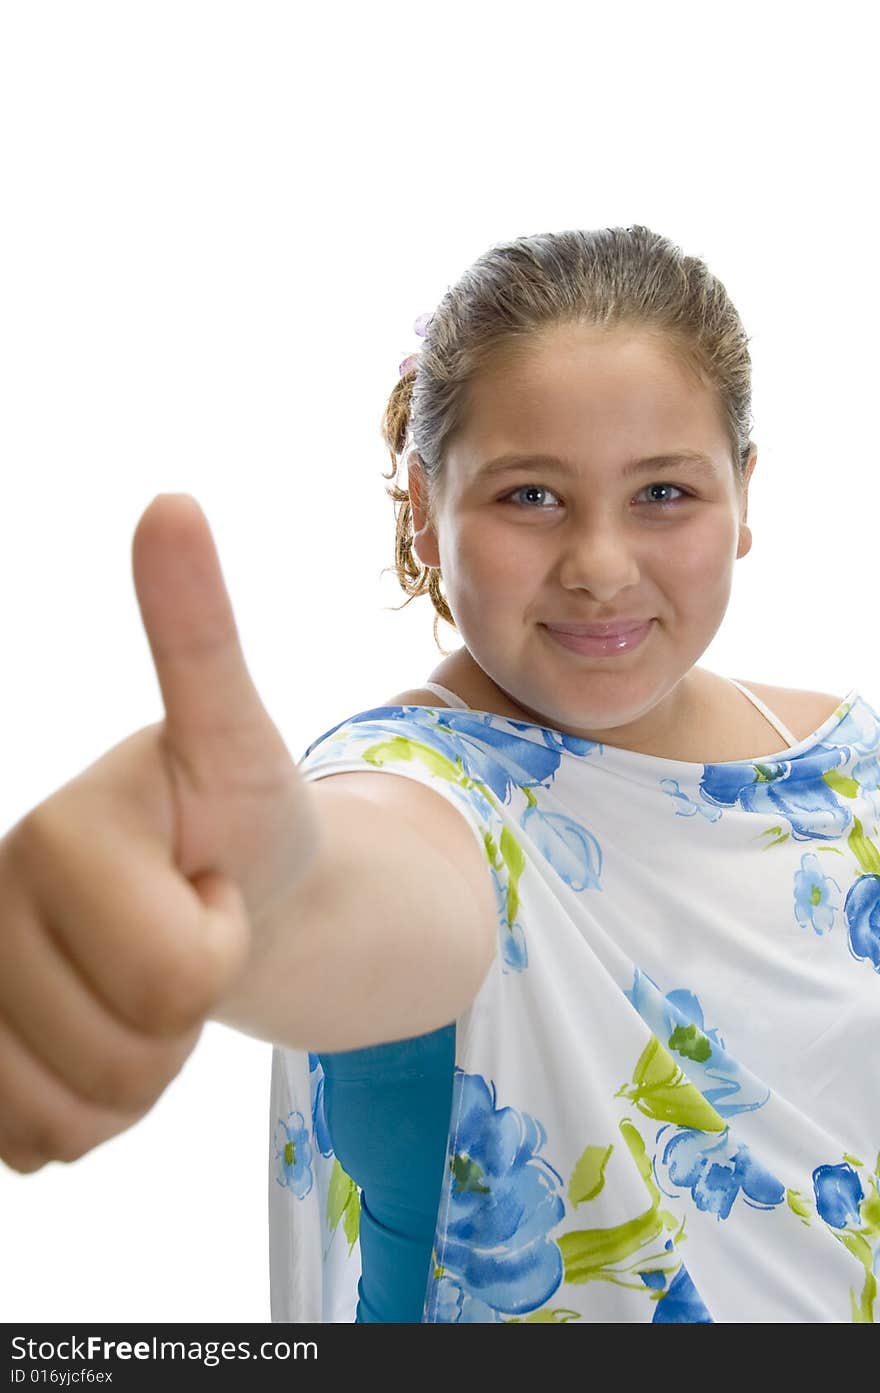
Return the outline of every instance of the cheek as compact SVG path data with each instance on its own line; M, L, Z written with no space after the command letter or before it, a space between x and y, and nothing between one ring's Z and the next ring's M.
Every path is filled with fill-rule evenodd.
M459 582L467 584L469 577L478 582L483 590L504 591L521 581L528 562L529 549L524 547L513 528L496 528L485 524L459 528L453 555Z
M735 530L727 516L721 519L707 519L703 525L689 529L682 533L678 544L664 550L664 563L667 575L676 583L690 590L697 606L713 601L719 595L726 595L731 584L735 551Z

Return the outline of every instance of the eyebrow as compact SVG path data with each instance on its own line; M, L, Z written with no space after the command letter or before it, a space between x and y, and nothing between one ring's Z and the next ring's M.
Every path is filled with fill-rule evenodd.
M682 450L626 462L621 472L624 478L661 467L681 467L706 476L718 477L716 468L710 457L695 451ZM508 453L497 457L482 465L477 472L477 478L519 469L539 467L572 476L580 472L570 461L553 455Z

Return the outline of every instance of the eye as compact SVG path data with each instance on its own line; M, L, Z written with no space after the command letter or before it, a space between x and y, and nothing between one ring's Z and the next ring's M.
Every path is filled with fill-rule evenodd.
M644 492L654 489L672 490L683 498L690 496L678 486L664 481L656 481L646 486ZM663 508L672 506L679 501L677 498L675 499L649 499L648 501L658 507Z
M520 487L503 497L500 501L506 502L511 501L516 503L520 495L527 493L537 493L549 494L553 497L558 497L553 492L541 485L536 485L528 484ZM540 511L547 509L530 509ZM521 503L516 505L523 506Z
M680 497L663 499L651 498L647 500L654 508L665 509L674 506L682 499L692 496L678 486L664 481L656 481L644 487L641 493L656 489L672 491ZM512 502L517 506L528 508L531 506L518 501L521 495L539 493L558 498L552 491L541 485L530 484L522 486L503 497L500 501L507 502ZM533 511L546 511L546 508L530 508Z

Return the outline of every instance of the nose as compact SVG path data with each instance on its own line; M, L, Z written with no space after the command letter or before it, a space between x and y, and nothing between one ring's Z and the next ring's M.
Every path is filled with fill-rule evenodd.
M580 525L571 529L563 544L558 572L559 582L564 589L587 590L598 600L609 602L620 591L638 584L641 572L632 537L606 520L596 520L592 526Z

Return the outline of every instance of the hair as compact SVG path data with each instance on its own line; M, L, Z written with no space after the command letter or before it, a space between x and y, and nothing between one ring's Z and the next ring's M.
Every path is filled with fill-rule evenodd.
M410 439L425 474L428 518L433 522L435 504L442 490L446 452L454 436L464 425L470 384L484 371L527 358L541 336L561 325L588 325L598 329L635 328L651 336L678 364L718 394L738 484L742 482L751 447L751 361L744 326L724 286L698 257L686 255L671 240L640 225L539 234L496 244L478 258L446 292L429 320L421 351L404 369L387 402L380 429L391 454L393 469L382 477L393 480ZM398 610L426 592L434 605L434 642L446 657L437 637L437 619L456 625L440 586L440 567L423 566L415 556L410 492L393 484L387 490L396 513L395 571L407 598Z

